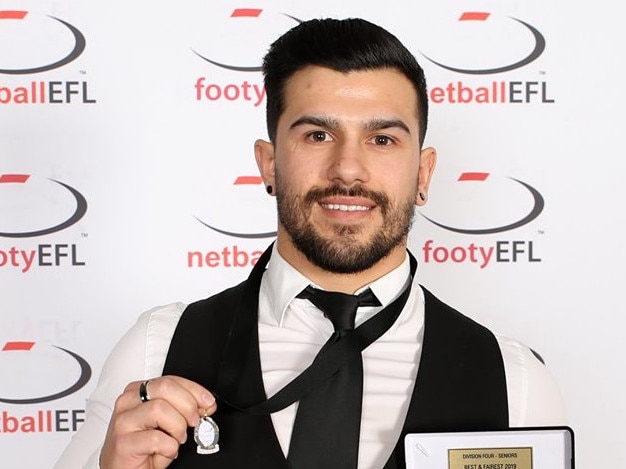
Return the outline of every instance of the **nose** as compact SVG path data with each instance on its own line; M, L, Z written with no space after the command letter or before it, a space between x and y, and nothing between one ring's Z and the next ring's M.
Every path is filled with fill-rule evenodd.
M369 173L366 162L366 156L364 151L357 142L345 141L335 147L330 156L328 170L328 178L334 183L347 186L351 186L357 183L366 183L369 179Z

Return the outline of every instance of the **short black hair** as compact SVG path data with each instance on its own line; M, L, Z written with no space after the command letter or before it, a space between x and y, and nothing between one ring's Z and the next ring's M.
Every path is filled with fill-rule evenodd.
M413 85L417 95L417 115L419 123L419 139L422 146L426 132L428 115L428 98L426 82L423 70L411 52L392 34L383 28L363 19L351 18L341 20L328 18L305 21L291 29L272 43L263 61L263 69L267 101L266 106L266 119L268 135L271 141L275 141L278 120L285 107L284 92L287 80L298 71L310 65L325 67L343 73L382 69L395 69L402 73Z

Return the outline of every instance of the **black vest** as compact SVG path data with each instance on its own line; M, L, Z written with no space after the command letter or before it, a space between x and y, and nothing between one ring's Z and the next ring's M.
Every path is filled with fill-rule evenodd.
M187 443L180 447L179 455L169 469L223 468L228 469L289 469L275 433L270 416L253 416L239 412L220 402L219 395L227 401L245 407L266 400L261 371L258 344L258 294L262 269L255 269L248 280L207 299L189 305L183 313L174 334L163 371L164 375L178 375L200 383L218 396L218 411L212 416L220 427L219 453L198 456L191 428ZM440 301L425 289L425 306L424 339L416 382L401 436L384 469L405 469L404 437L407 433L445 431L499 430L508 428L508 406L504 366L498 343L490 331Z

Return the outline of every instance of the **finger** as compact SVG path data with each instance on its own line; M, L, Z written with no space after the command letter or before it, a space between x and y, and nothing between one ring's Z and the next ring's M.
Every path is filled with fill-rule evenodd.
M166 375L166 376L159 377L147 380L146 388L149 392L150 398L161 397L171 389L170 386L179 386L183 388L193 395L198 404L198 408L209 407L215 404L215 399L211 392L199 384L183 377ZM142 381L136 381L128 384L127 389L132 389L133 392L137 392L137 396L139 396L139 391ZM155 390L155 386L159 389Z
M171 461L177 457L179 445L177 441L165 433L159 430L154 429L146 431L139 431L127 434L119 438L107 438L110 444L105 444L101 454L102 467L146 467L145 463L150 460L154 463L151 467L155 467L164 468L171 464Z
M197 383L181 377L173 376L163 376L149 381L147 385L147 389L149 396L152 401L162 399L166 400L184 416L189 425L193 426L197 423L199 416L199 411L213 413L216 407L215 400L212 394L205 388ZM134 403L141 402L139 398L139 389L142 382L134 382L127 387L128 395L124 399L129 399L134 395Z
M124 443L129 446L128 451L146 456L151 455L158 455L167 459L172 460L178 455L179 443L169 435L156 429L146 431L132 433Z
M156 469L163 469L167 467L173 462L175 458L171 459L161 455L157 454L153 455L153 465L152 467Z
M174 438L180 444L184 443L187 438L187 433L188 423L186 419L177 408L167 401L163 399L156 399L134 407L127 411L117 414L114 423L114 429L117 434L124 434L144 430L159 429Z

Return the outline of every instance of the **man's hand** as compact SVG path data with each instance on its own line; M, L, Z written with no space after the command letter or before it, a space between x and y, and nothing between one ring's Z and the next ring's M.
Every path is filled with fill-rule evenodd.
M140 398L141 381L131 382L116 401L113 413L100 457L100 469L161 469L167 467L177 456L179 446L187 440L187 427L197 425L201 414L212 415L216 409L215 399L205 388L194 382L177 376L164 376L149 380L146 388L149 400L143 403Z

